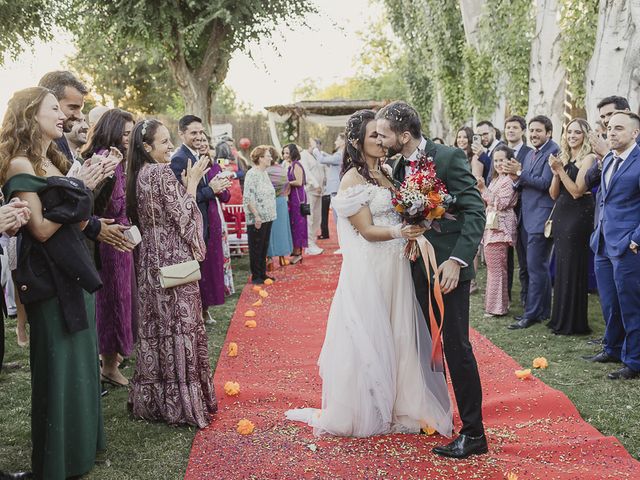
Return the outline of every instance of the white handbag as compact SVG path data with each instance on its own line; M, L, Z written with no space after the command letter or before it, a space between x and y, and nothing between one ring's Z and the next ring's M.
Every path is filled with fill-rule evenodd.
M195 259L176 264L160 267L159 262L159 251L154 213L152 205L152 218L154 233L154 237L156 249L156 261L159 271L159 277L160 287L167 289L201 280L201 274L199 262ZM153 199L153 186L151 186L151 196L153 205L155 203Z

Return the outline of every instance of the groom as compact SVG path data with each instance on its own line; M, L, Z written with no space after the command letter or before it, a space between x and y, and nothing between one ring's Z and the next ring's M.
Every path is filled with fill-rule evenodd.
M441 231L429 230L424 234L434 247L438 263L445 308L443 332L444 352L451 379L462 424L459 437L447 445L434 448L434 453L452 458L465 458L471 455L487 453L488 449L482 419L482 391L477 365L469 339L469 305L470 281L476 275L472 264L485 228L485 210L466 156L462 150L434 143L422 135L419 115L413 107L399 100L382 108L376 116L378 141L388 152L389 157L400 152L402 156L394 168L393 175L395 181L401 183L407 175L414 173L410 164L422 150L435 161L436 175L444 182L449 193L456 199L450 211L456 220L443 219L439 221ZM427 278L423 261L412 262L412 273L417 298L423 311L425 318L429 319Z

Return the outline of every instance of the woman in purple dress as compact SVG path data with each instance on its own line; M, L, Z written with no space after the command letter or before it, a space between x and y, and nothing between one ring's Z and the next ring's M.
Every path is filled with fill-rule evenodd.
M102 380L116 386L128 386L128 379L119 371L119 361L131 354L133 347L133 297L132 293L133 279L133 253L120 251L105 243L96 244L96 262L104 287L96 292L96 322L102 366L101 374ZM132 114L119 109L111 109L103 115L90 132L88 141L80 154L86 160L95 154L102 154L114 146L126 157L130 134L134 124ZM122 162L116 169L113 178L97 193L95 201L96 214L105 219L109 219L120 225L130 225L126 212L125 190L126 180L125 171L126 167Z
M196 281L164 289L159 282L159 268L195 260L203 262L206 250L203 235L203 219L196 202L196 187L208 169L209 163L203 159L182 173L182 183L177 179L169 164L173 148L167 128L155 119L137 123L132 132L127 174L127 213L140 230L143 239L136 251L135 262L139 293L137 307L139 314L136 365L128 400L129 408L135 417L165 422L172 425L192 425L202 428L211 422L211 416L217 409L208 354L207 336L202 316L200 292Z
M302 249L308 247L307 217L300 213L300 203L307 203L306 193L304 187L306 180L305 172L303 167L300 162L301 157L298 148L295 144L288 144L283 149L283 160L292 163L288 170L288 176L290 188L289 199L289 212L293 245L293 249L291 263L294 264L302 261Z
M222 244L223 235L221 218L219 212L219 202L226 203L230 200L231 195L228 189L231 185L231 182L226 174L222 174L222 167L215 161L206 176L207 183L211 185L216 196L209 204L207 213L208 217L209 229L205 259L200 266L202 277L199 284L202 303L203 317L207 323L216 323L209 311L209 307L224 304L225 298L224 267L224 258ZM208 139L204 137L194 145L199 154L211 158ZM210 183L217 175L219 181Z

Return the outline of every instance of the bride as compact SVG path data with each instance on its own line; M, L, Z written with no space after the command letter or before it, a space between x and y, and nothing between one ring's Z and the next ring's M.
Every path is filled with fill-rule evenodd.
M375 115L373 111L361 110L350 116L346 130L347 141L340 190L331 202L338 216L337 228L343 260L340 276L329 314L325 339L318 362L322 383L322 409L306 408L286 411L286 417L291 420L302 421L314 427L315 434L363 437L394 432L411 433L430 426L446 437L452 434L452 411L444 374L430 370L431 342L426 323L415 297L409 262L402 255L406 240L416 238L425 231L422 227L402 224L391 203L392 179L378 161L385 154L377 143Z

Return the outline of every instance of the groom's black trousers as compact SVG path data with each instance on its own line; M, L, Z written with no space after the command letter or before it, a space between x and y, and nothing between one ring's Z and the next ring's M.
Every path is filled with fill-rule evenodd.
M456 289L443 296L445 309L443 333L443 344L446 361L454 391L457 405L462 423L461 434L472 436L479 436L485 434L482 419L482 392L477 363L469 339L469 310L470 280L459 283ZM427 281L424 271L417 262L412 262L411 268L418 301L429 326L429 320ZM433 301L434 310L438 311L435 301Z

